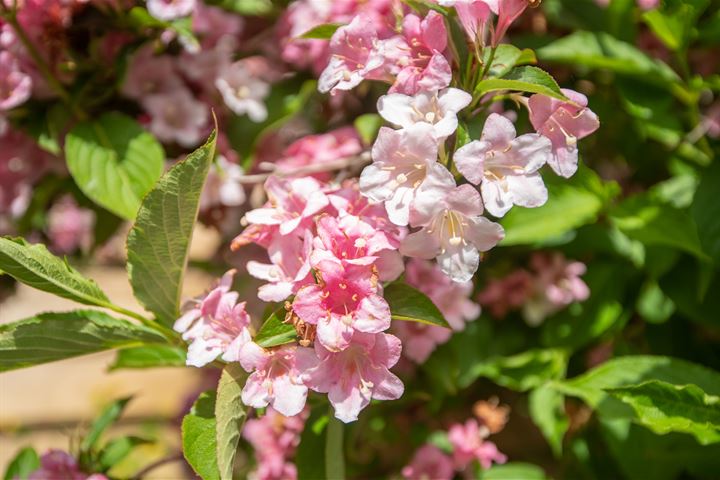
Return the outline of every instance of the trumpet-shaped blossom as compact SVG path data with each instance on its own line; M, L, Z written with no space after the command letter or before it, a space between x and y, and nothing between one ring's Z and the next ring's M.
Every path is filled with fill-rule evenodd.
M513 205L528 207L539 207L547 201L547 191L538 170L552 158L552 145L549 139L538 134L527 134L516 137L516 131L512 122L502 115L493 113L487 118L480 141L471 142L457 150L454 156L454 160L459 172L470 182L480 186L485 207L493 216L500 217L506 214Z
M184 340L191 342L188 348L187 364L192 366L201 367L215 360L220 356L227 361L238 361L240 349L250 340L248 328L250 321L249 315L245 312L245 302L237 303L239 293L229 291L236 270L231 270L224 274L218 285L175 322L174 329L182 334Z
M390 310L386 301L378 292L377 277L373 274L368 266L347 264L343 266L339 263L325 260L321 262L317 267L320 284L307 285L297 292L292 307L295 314L306 323L317 326L317 340L328 350L336 351L348 348L356 332L379 333L389 328L391 320Z
M589 135L599 128L598 116L587 107L587 97L577 92L567 89L562 89L563 94L571 101L567 102L539 94L532 95L528 101L530 121L537 132L551 140L553 149L553 157L547 162L558 175L568 178L576 172L578 167L578 152L577 141Z
M198 144L203 139L210 113L207 105L197 100L186 89L182 88L168 93L157 94L148 96L143 99L143 105L151 117L150 130L161 140L167 142L175 142L184 147L192 147Z
M300 414L286 418L270 406L262 417L248 420L243 429L243 437L252 445L258 466L256 470L250 474L249 478L260 480L291 480L297 478L297 469L291 461L300 442L300 436L303 430L309 413L307 409L303 410Z
M452 459L437 447L431 444L425 444L419 449L415 453L410 463L402 469L402 477L409 480L451 480L454 476L454 467Z
M441 140L453 134L458 127L457 113L469 105L472 100L472 96L463 90L452 88L448 88L437 92L420 92L413 96L395 93L382 96L378 101L377 107L380 115L386 120L403 128L408 128L418 123L426 123L432 125L434 138Z
M448 7L454 7L457 13L459 19L470 41L474 43L481 41L488 21L492 13L498 14L498 0L439 0L438 4Z
M498 18L492 37L492 42L493 46L497 46L503 38L511 24L520 16L531 3L538 3L537 0L497 0L497 9L496 11Z
M313 217L322 211L329 203L328 198L322 190L320 183L312 178L281 179L271 176L265 183L265 189L268 195L269 205L248 212L245 217L249 223L270 226L278 225L281 236L295 232L299 227L311 227Z
M432 126L425 123L420 123L409 128L397 131L386 127L382 128L372 149L373 163L363 170L359 182L362 193L375 202L384 202L390 220L397 225L404 226L408 224L410 209L419 188L424 185L446 185L453 182L453 177L443 165L437 162L438 143L433 134Z
M263 122L267 117L267 109L264 102L270 91L270 85L250 72L243 61L238 61L227 66L221 70L220 75L215 81L215 85L220 92L226 105L237 115L247 114L253 122Z
M395 336L383 333L373 334L357 332L353 337L352 343L344 350L336 352L326 349L321 342L315 342L315 349L320 362L309 374L308 386L315 391L328 394L328 398L335 410L335 417L346 423L357 420L359 412L369 404L371 399L390 400L400 398L404 390L404 386L399 378L389 371L399 360L402 348L400 340Z
M487 435L487 430L482 429L475 419L467 420L465 424L456 424L451 427L448 432L448 439L453 447L453 459L457 469L464 469L471 462L475 460L479 462L483 469L487 469L491 467L493 463L497 463L501 464L507 462L507 457L499 451L494 443L484 440Z
M364 150L356 130L352 127L344 127L322 134L305 136L289 145L283 152L280 158L275 162L276 172L291 172L299 168L314 166L318 166L359 155ZM320 180L329 180L332 175L328 172L314 173L312 176Z
M432 188L424 189L414 202L410 220L413 225L424 227L404 238L400 251L403 255L427 259L436 258L443 272L456 282L468 282L479 266L479 251L487 251L496 245L504 236L504 231L500 225L490 221L481 215L483 211L480 195L471 185L464 185L457 187L445 185L440 188Z
M149 14L160 20L167 21L185 17L191 14L196 7L196 0L147 0L147 7Z
M349 25L341 27L333 34L329 45L331 56L328 64L321 74L318 83L318 90L323 93L335 94L342 90L350 90L359 84L365 79L378 79L383 77L382 67L384 62L384 58L381 52L376 30L371 17L363 15L357 15Z
M0 111L12 109L22 104L30 98L33 83L31 77L22 71L16 58L8 51L0 51Z
M312 282L311 268L309 260L312 249L312 234L307 230L302 238L290 235L281 236L269 245L268 252L271 264L264 264L254 261L248 262L247 267L248 273L254 277L270 282L258 288L258 297L262 300L268 302L281 302L296 292L302 286Z
M262 408L270 405L280 413L286 416L293 416L299 414L305 406L308 388L305 384L308 378L308 372L317 365L318 359L312 349L290 345L272 349L264 349L253 342L248 342L241 349L239 359L242 366L246 371L251 372L241 393L241 398L244 404L256 408Z

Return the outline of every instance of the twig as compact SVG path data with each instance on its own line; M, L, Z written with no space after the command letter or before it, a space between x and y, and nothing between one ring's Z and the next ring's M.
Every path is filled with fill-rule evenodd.
M264 167L274 168L273 171L267 173L248 175L244 175L237 178L237 182L243 184L252 184L261 183L271 176L283 178L290 177L314 174L315 173L329 172L355 166L363 165L370 162L369 154L367 152L359 156L344 158L328 162L303 166L292 169L279 169L274 165L270 163L264 163L259 166Z

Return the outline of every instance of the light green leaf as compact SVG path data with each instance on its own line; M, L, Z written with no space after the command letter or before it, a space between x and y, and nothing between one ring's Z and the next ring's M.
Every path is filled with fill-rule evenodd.
M196 473L204 480L221 480L217 462L217 446L215 410L216 394L213 390L201 394L196 401L191 410L183 419L181 428L182 434L182 448L184 457Z
M527 49L522 50L510 44L500 44L497 48L489 72L490 76L495 77L502 77L512 70L514 67L529 64L533 64L537 63L534 51ZM486 57L485 61L489 60L490 49L486 49Z
M217 6L231 12L246 16L264 16L273 12L273 5L271 0L207 0L208 4Z
M297 338L297 333L295 327L291 324L285 322L285 307L281 307L271 313L260 328L253 341L264 348L268 348L294 342Z
M217 463L221 480L232 480L234 462L241 434L246 417L246 412L241 400L241 392L248 375L238 363L231 363L226 366L221 375L218 386L215 407L217 451Z
M186 349L169 345L144 345L144 346L125 348L118 351L114 362L109 368L110 370L125 369L138 369L164 367L184 367L186 364Z
M512 462L501 465L495 465L482 473L481 480L548 480L549 478L540 467L532 464L517 462Z
M328 23L315 26L298 37L298 38L303 39L330 39L333 35L344 24L338 23Z
M21 238L0 237L0 269L17 280L39 290L54 294L86 305L92 305L106 307L110 305L109 299L93 280L88 279L70 266L67 261L55 256L42 244L30 244Z
M108 210L128 220L134 219L143 198L162 174L165 157L163 149L159 142L132 119L122 114L112 112L105 114L96 121L79 123L67 135L65 141L65 152L68 169L79 187L87 196Z
M684 385L674 385L666 382L656 381L649 381L640 384L614 388L606 390L609 394L629 405L635 412L640 423L656 433L662 435L671 432L679 432L691 434L703 445L720 442L720 397L706 394L702 389L692 384Z
M178 318L182 285L193 231L198 211L200 196L215 153L216 131L213 131L207 142L169 170L144 199L135 223L128 236L127 242L128 260L128 272L135 297L149 310L156 314L163 323L170 324Z
M379 130L383 123L383 119L377 114L369 113L357 117L354 122L354 125L361 139L365 145L372 145L376 138Z
M562 456L562 446L563 438L569 426L569 421L564 409L564 396L554 389L546 385L542 385L531 392L529 396L529 412L533 421L538 427L550 445L553 452L556 457Z
M563 100L568 100L562 93L557 83L551 75L539 68L532 66L521 66L513 69L502 78L491 78L480 81L475 88L475 96L482 96L490 92L497 91L515 91L541 94Z
M636 307L639 315L646 321L650 323L665 323L675 311L675 304L662 290L656 281L649 279L643 286L637 300Z
M85 453L96 449L102 433L116 421L117 421L132 397L126 397L117 400L105 407L99 416L95 419L86 435L83 439L80 446L81 452Z
M720 202L718 199L718 192L720 192L720 162L715 161L712 166L701 173L701 180L694 197L690 212L694 221L697 226L697 231L701 245L706 253L713 258L716 265L720 265L720 220Z
M474 365L469 376L474 378L481 377L487 377L499 385L518 391L526 391L541 386L547 381L559 379L564 375L567 361L566 355L562 350L552 349L535 349L511 356L492 358Z
M40 460L36 451L31 447L25 447L19 451L9 464L4 475L3 480L25 480L28 478L29 474L40 468Z
M153 330L122 320L114 318L102 312L93 310L78 310L61 313L45 313L16 322L0 325L0 372L36 365L115 348L140 345L144 343L164 343L165 338Z
M384 289L384 296L390 307L392 318L394 320L411 321L448 328L451 328L439 310L435 305L425 294L405 283L399 282L393 282Z
M698 17L708 5L708 0L666 0L661 3L660 8L654 8L643 13L643 18L653 32L670 50L677 51L686 48Z
M125 436L113 439L108 442L99 453L99 464L103 472L107 471L127 457L136 446L152 443L152 441L143 438L132 436Z

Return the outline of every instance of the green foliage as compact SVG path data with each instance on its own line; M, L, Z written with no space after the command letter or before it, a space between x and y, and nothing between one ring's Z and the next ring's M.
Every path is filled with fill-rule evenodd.
M128 257L127 268L135 297L163 323L169 325L178 318L182 285L191 241L199 206L200 196L215 153L216 132L213 132L205 144L196 150L166 173L144 199L135 223L128 236L127 243Z
M607 390L611 395L629 405L635 412L640 423L658 434L666 434L670 432L684 432L692 435L703 445L720 442L720 397L713 395L707 395L703 390L692 384L681 386L654 380L635 385L613 388Z
M686 49L695 31L695 25L699 16L708 5L710 0L668 0L661 2L660 8L651 9L643 14L643 19L659 39L671 50L676 51Z
M127 397L119 399L107 406L92 424L87 434L83 439L80 446L81 452L86 453L97 448L101 435L107 430L107 428L117 421L132 397Z
M403 282L394 282L387 286L384 291L384 296L390 307L392 320L411 321L449 328L449 325L433 302L423 293Z
M489 70L490 77L503 77L515 67L524 65L538 63L534 51L527 49L521 49L509 44L500 44L497 48ZM485 59L485 62L489 61L489 51Z
M135 447L151 443L149 440L140 437L132 436L125 436L109 440L98 455L98 463L101 471L107 471L126 458L132 451Z
M222 372L218 385L215 408L217 451L217 462L220 478L229 480L233 479L233 466L243 426L246 419L246 412L241 400L241 392L248 375L237 362L229 365Z
M355 120L354 123L355 128L364 144L368 146L372 145L383 123L383 119L380 115L371 113L358 116Z
M562 453L563 438L569 426L570 422L564 411L564 396L548 385L542 385L530 392L529 399L529 412L533 421L538 427L550 445L555 456L560 457Z
M302 39L330 39L333 35L343 24L335 23L328 23L315 26L298 37Z
M345 480L345 462L344 441L343 437L344 429L344 423L333 416L331 416L328 423L324 454L326 467L325 467L327 478L335 480Z
M210 0L206 3L220 7L230 12L234 12L242 15L255 16L264 16L272 13L274 8L272 0Z
M271 313L260 328L253 340L262 347L268 348L294 342L297 338L297 333L295 327L291 324L285 322L285 307L281 307Z
M112 317L102 312L93 310L78 310L64 313L44 313L15 322L0 325L0 371L6 371L64 359L110 349L139 345L145 343L157 343L164 342L165 338L151 329Z
M480 480L548 480L549 478L540 467L527 463L515 462L511 462L503 465L495 465L480 475Z
M182 450L185 458L195 472L204 480L220 480L220 474L217 459L217 441L215 411L216 394L213 390L201 394L195 402L190 412L183 418L181 430L182 434Z
M40 467L40 460L38 455L34 448L30 447L25 447L18 452L8 465L4 475L3 480L26 480L31 473Z
M495 91L516 91L526 93L538 93L563 100L567 100L563 94L554 78L542 69L532 66L522 66L514 68L508 73L501 78L490 78L480 81L477 85L474 92L475 96L480 97L488 93Z
M486 377L504 387L519 391L526 391L542 385L547 381L559 379L564 376L566 365L566 354L560 350L546 349L548 350L529 350L512 356L492 358L486 361L478 363L471 368L469 375L476 377Z
M312 408L310 416L306 422L295 457L295 462L298 474L298 480L313 480L323 478L329 478L326 474L326 463L318 460L318 452L324 452L325 445L327 444L327 427L330 419L327 411L327 407L323 407Z
M109 368L110 370L125 369L139 369L163 367L184 367L186 363L186 349L179 347L168 345L144 345L142 346L125 348L118 350L115 360Z
M68 169L83 193L103 207L126 219L133 220L143 199L162 173L165 157L163 149L159 142L131 118L119 113L106 113L97 120L78 124L67 135L65 141L65 151Z
M716 266L720 266L720 220L720 201L718 201L718 193L720 190L720 163L715 162L711 167L702 172L700 184L698 185L691 208L691 215L696 225L700 243L704 252L708 254L714 261Z

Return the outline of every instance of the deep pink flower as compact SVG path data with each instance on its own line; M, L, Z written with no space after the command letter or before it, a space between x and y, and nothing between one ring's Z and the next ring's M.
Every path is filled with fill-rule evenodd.
M308 384L312 390L328 394L328 398L335 410L335 417L346 423L356 420L360 411L368 405L371 399L390 400L400 398L404 390L401 380L388 370L398 362L402 347L399 339L392 335L383 333L373 334L357 332L353 337L352 342L345 350L337 352L326 350L319 341L314 344L320 363L310 373Z
M531 275L527 270L519 269L502 278L490 280L478 297L480 303L484 309L489 309L493 316L497 318L502 318L506 316L509 311L520 308L528 299L532 293L532 284L533 280Z
M438 3L444 6L454 7L457 13L459 19L470 41L474 43L484 43L484 33L492 12L497 14L498 10L498 0L439 0Z
M538 133L549 138L552 143L554 156L547 162L557 174L567 178L573 175L577 171L578 157L577 141L589 135L599 128L599 118L587 106L587 97L577 92L567 89L562 89L563 94L571 101L567 102L538 94L531 96L528 101L528 106L531 123Z
M30 98L33 84L31 77L20 69L19 61L8 51L0 51L0 111L12 109L22 104Z
M41 465L39 469L31 473L28 477L29 480L84 480L89 476L79 470L79 466L75 458L63 451L59 450L48 450L40 459Z
M507 457L498 450L494 443L484 440L488 433L487 430L483 431L475 419L467 420L465 424L456 424L451 427L448 432L448 438L453 447L453 459L457 468L462 469L466 468L469 463L475 460L479 462L483 469L487 469L491 467L493 462L501 464L507 462Z
M41 177L49 169L51 156L39 148L34 140L19 132L6 127L6 132L0 136L0 192L0 215L6 214L15 218L21 216L25 211L29 203L32 193L32 184Z
M293 416L298 414L303 410L306 401L308 388L306 384L310 370L318 364L318 358L312 349L291 345L287 345L272 349L264 349L253 342L248 342L241 349L239 359L242 366L246 371L251 372L241 393L241 397L244 404L255 408L262 408L270 405L280 413L286 416Z
M405 479L412 480L451 480L454 476L454 468L452 459L437 447L431 444L426 444L419 448L415 453L410 464L406 466L402 469L402 474Z
M91 248L93 237L93 229L95 222L95 213L91 210L79 207L77 203L71 195L66 195L53 204L47 213L47 234L50 241L51 249L58 254L71 254L80 248L86 251Z
M249 477L258 480L292 480L298 477L295 466L290 462L300 441L300 437L309 413L307 409L303 410L300 414L290 417L285 417L269 406L264 415L260 418L248 420L243 429L243 437L252 445L258 467Z
M498 18L492 37L492 42L493 46L497 46L503 38L511 24L522 14L529 5L530 1L528 0L497 0L498 6L497 10Z
M142 103L151 117L149 128L162 142L175 142L184 147L194 147L205 137L205 131L209 118L209 110L207 105L197 100L186 89L178 89L168 93L156 94L144 97Z
M149 13L157 19L166 21L173 20L190 15L196 7L196 0L147 0L147 8Z
M552 158L552 146L550 140L540 134L527 134L516 137L516 131L512 122L503 116L493 113L486 120L481 139L468 143L456 151L454 160L459 172L470 182L481 187L482 198L486 209L495 217L502 217L515 205L531 208L543 205L547 200L548 193L538 170Z
M357 332L378 333L389 328L391 320L390 310L386 301L379 293L377 279L368 266L348 264L344 266L333 261L324 260L317 265L317 274L322 283L305 286L298 291L293 303L293 310L300 319L309 324L317 326L317 343L321 343L326 349L335 351L347 348Z

